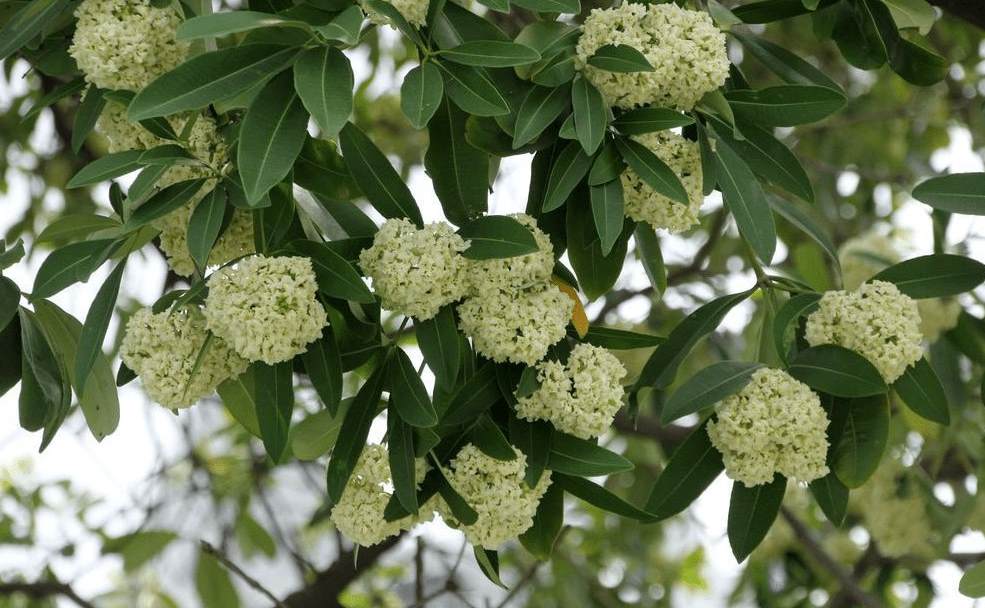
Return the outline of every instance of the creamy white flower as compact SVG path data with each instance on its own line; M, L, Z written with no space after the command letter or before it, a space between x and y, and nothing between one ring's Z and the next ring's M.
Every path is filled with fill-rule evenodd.
M920 318L920 330L923 336L927 341L932 343L938 340L943 333L957 326L962 307L958 301L952 298L930 298L917 300L917 305Z
M643 181L633 169L628 167L620 176L624 192L625 214L634 221L647 223L656 229L665 229L672 233L682 232L699 223L698 215L703 200L700 150L698 144L670 131L660 131L632 137L645 146L670 167L680 179L688 195L688 205L678 203L659 193Z
M138 123L133 123L127 119L126 110L123 106L112 101L108 101L97 120L95 130L106 138L108 151L114 153L130 150L147 149L166 143L164 140L153 134Z
M828 291L821 297L818 310L808 317L805 335L810 345L835 344L860 353L877 368L887 383L891 383L901 376L907 367L922 357L920 319L916 303L890 283L881 281L864 283L857 291Z
M187 231L190 217L193 210L193 203L182 207L154 222L153 226L160 230L160 247L167 257L168 265L180 276L190 277L196 270L188 248ZM208 258L208 266L221 265L235 259L255 252L252 213L237 209L233 214L228 226L216 241Z
M560 431L586 439L599 436L609 428L616 413L621 408L624 392L619 380L626 375L625 369L616 357L604 348L582 343L574 347L566 364L555 361L542 361L537 364L539 387L533 394L517 399L516 412L518 417L528 420L547 420Z
M529 254L507 258L469 261L467 276L472 295L483 294L498 290L518 290L549 281L553 272L554 262L554 251L549 237L538 227L534 218L525 214L516 214L512 216L531 231L537 244L538 250Z
M188 43L175 40L176 28L183 21L176 4L157 9L146 0L83 0L75 12L77 24L69 52L76 61L87 81L105 89L138 91L162 74L173 69L185 60L189 49Z
M251 361L261 361L270 364L286 361L305 351L308 344L319 338L327 320L326 312L317 298L317 283L310 259L301 257L267 257L258 255L241 260L234 265L222 268L211 275L208 281L209 292L205 301L204 312L208 327L213 333L227 341L237 353Z
M894 241L890 237L871 231L862 235L846 240L838 250L838 257L842 272L843 286L852 291L887 267L900 261L900 254Z
M423 506L418 515L412 515L390 522L385 520L384 511L392 495L392 478L386 449L380 445L366 445L348 481L341 497L331 510L330 519L336 527L346 538L361 546L372 546L433 516L433 511L428 513ZM415 472L418 485L423 480L426 473L426 466L423 459L417 459Z
M852 495L868 530L882 555L891 558L898 558L905 555L928 556L933 552L933 531L925 503L915 480L909 478L899 461L888 457L879 467L870 479L857 490Z
M548 283L517 292L509 291L497 291L465 299L458 307L460 329L472 339L475 350L486 357L498 362L508 361L532 365L544 357L549 347L563 338L574 307L572 299L554 285Z
M423 320L432 318L443 306L461 299L465 294L467 287L465 258L460 255L469 245L447 223L435 223L419 229L408 219L388 219L374 237L373 245L360 253L360 266L372 280L374 290L381 298L383 308Z
M410 24L420 28L426 24L427 14L429 6L429 0L382 0L392 5ZM391 25L389 19L376 11L363 2L360 3L369 20L378 25Z
M689 110L707 93L721 87L727 78L730 64L726 51L726 38L705 12L683 9L673 4L643 4L627 2L613 8L592 10L582 25L583 33L576 46L576 66L602 93L609 105L625 108L651 104ZM642 53L654 69L648 72L616 73L589 66L588 59L601 47L607 45L628 45Z
M829 421L817 394L782 370L762 368L753 373L750 382L740 391L716 405L716 418L708 423L708 433L712 443L722 455L727 476L749 487L772 482L776 473L808 483L827 474L826 457L828 445L826 434Z
M449 464L448 480L451 485L478 514L477 521L469 526L459 523L443 500L437 502L438 512L447 523L462 530L470 543L492 550L525 532L531 525L540 500L550 485L550 471L545 471L534 488L527 486L524 480L526 465L525 455L514 447L516 458L508 461L498 460L487 455L470 443L463 447Z
M223 340L215 336L209 337L204 318L198 310L181 309L154 314L149 308L138 310L128 321L120 349L121 360L140 378L147 393L155 402L172 409L187 407L212 393L220 383L245 371L249 363L233 352ZM198 369L191 375L199 358ZM202 350L208 338L208 346Z

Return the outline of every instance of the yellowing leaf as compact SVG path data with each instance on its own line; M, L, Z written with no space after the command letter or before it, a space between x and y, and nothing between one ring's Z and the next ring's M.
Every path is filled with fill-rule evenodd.
M552 276L552 281L556 286L573 300L575 305L572 313L571 322L580 337L583 338L587 335L589 328L589 322L583 306L574 288L557 277Z

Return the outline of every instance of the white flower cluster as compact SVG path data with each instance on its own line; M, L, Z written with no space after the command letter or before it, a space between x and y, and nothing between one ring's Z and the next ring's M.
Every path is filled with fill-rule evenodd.
M497 362L509 361L532 365L543 358L550 346L563 338L574 307L572 299L558 288L550 283L516 291L498 291L479 297L468 298L458 307L459 326L464 333L472 338L475 351Z
M177 275L187 277L195 273L195 266L188 249L187 230L193 207L190 203L153 222L153 226L160 231L160 247L167 257L168 263ZM208 266L221 265L235 259L255 252L252 213L236 209L233 213L230 223L214 244L208 259Z
M372 280L373 288L381 298L383 308L424 320L432 318L442 306L461 299L466 293L467 260L460 255L469 245L447 223L434 223L418 230L408 219L388 219L374 237L373 245L360 253L359 264Z
M701 158L698 144L670 131L659 131L635 136L632 138L644 145L666 164L680 179L688 195L688 204L680 204L657 192L638 176L632 168L627 168L620 176L624 192L625 214L635 221L648 223L655 229L665 229L672 233L682 232L699 223L698 215L703 200Z
M826 457L828 444L826 433L829 421L818 396L805 385L781 370L762 368L753 373L750 382L740 391L716 405L716 419L708 423L708 433L713 445L722 454L727 476L749 487L771 482L776 473L808 483L827 474Z
M208 329L228 342L239 355L251 361L262 361L270 365L289 360L304 351L309 343L319 338L327 321L326 312L318 300L316 277L309 259L301 257L268 257L257 255L242 260L232 266L222 268L211 275L208 281L209 292L205 301L204 311Z
M166 143L165 141L153 134L138 123L133 123L127 119L125 107L112 101L108 101L97 120L96 131L107 139L109 153L116 153L129 150L148 149Z
M471 262L469 271L471 295L458 308L461 330L472 338L476 351L497 362L509 361L532 365L544 357L549 347L563 338L574 307L572 299L550 282L554 263L554 252L549 237L537 227L535 219L525 214L518 214L513 217L531 230L538 247L538 251L518 257Z
M346 538L361 546L372 546L420 522L426 511L423 507L418 515L412 515L390 522L385 520L384 511L392 495L392 480L387 451L380 445L367 445L361 454L341 497L331 510L330 519L336 527ZM427 467L422 459L416 459L416 483L423 481Z
M890 558L898 558L905 555L926 556L933 552L933 531L925 503L913 481L905 479L905 470L899 462L892 458L888 458L879 467L870 479L853 494L867 529L876 543L881 554Z
M457 521L443 500L437 502L438 512L449 525L461 528L470 543L494 550L503 543L520 535L530 527L539 502L550 484L550 473L546 470L534 488L527 486L524 480L527 459L522 452L514 448L516 458L509 461L498 460L485 454L472 444L466 444L451 462L448 473L448 482L478 514L477 522L468 526Z
M576 66L604 96L610 106L626 108L650 104L673 107L682 110L690 110L707 93L723 85L728 75L729 67L725 35L715 25L707 13L683 9L673 4L643 4L627 2L613 8L592 10L582 25L583 33L577 44ZM654 69L648 72L616 73L589 66L588 59L600 48L607 45L628 45L642 53Z
M176 5L156 8L147 0L83 0L74 13L78 21L69 51L88 82L105 89L138 91L162 74L173 69L185 60L189 49L188 43L176 41L176 29L182 19Z
M857 291L828 291L821 297L818 310L808 317L805 335L810 345L835 344L857 352L870 361L880 372L886 382L891 383L900 377L908 366L922 357L920 319L916 303L890 283L881 281L864 283Z
M249 363L232 351L222 339L215 336L209 337L204 318L198 310L181 309L154 314L150 309L145 308L138 311L128 320L120 351L123 362L140 377L146 391L155 402L172 409L187 407L213 392L220 383L245 371ZM208 346L201 352L208 338ZM197 360L198 368L192 375Z
M429 6L429 0L382 0L392 5L411 25L418 27L422 27L426 24L427 14ZM390 24L389 19L379 13L365 3L361 3L363 9L370 21L378 25L385 25Z
M626 373L625 369L616 357L603 348L583 343L574 347L566 364L555 361L542 361L537 366L540 387L531 395L518 399L516 411L518 417L528 420L547 420L560 431L585 439L599 436L609 428L616 413L622 405L624 391L619 381Z

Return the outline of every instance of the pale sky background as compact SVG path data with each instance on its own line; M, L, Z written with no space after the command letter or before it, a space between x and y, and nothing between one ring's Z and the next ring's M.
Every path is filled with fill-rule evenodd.
M44 455L37 455L39 436L19 429L16 415L18 386L0 400L0 470L24 470L20 476L40 484L69 478L75 488L101 500L103 506L93 513L93 521L112 521L112 533L128 533L137 522L135 509L147 499L145 480L165 462L182 458L184 446L179 421L187 416L206 426L217 404L201 404L176 416L147 400L135 381L121 389L121 418L118 430L99 444L91 437L80 415L71 416ZM723 606L740 571L729 550L725 529L730 483L722 476L671 526L666 551L671 554L687 554L698 544L706 547L705 575L711 587L707 593L674 592L676 606ZM107 590L117 578L121 561L115 556L99 557L97 544L88 539L73 558L56 557L50 564L62 580L71 581L79 594L89 599ZM56 514L48 514L39 526L40 548L27 552L20 548L0 547L0 574L17 571L34 580L50 557L50 551L64 544L65 539L85 536ZM195 606L190 561L198 530L192 529L187 542L177 542L151 568L163 587L176 594L183 608ZM504 158L495 192L490 198L490 212L499 214L523 211L529 179L529 156ZM160 293L165 272L164 259L152 252L132 257L124 278L121 297L150 305ZM9 191L0 197L0 234L19 218L29 199L32 158L8 149L12 168L7 176ZM951 146L935 153L931 160L934 170L952 172L983 171L982 157L970 148L971 138L963 128L951 128ZM277 594L285 594L299 585L281 557L272 563L261 557L237 562ZM895 225L910 231L919 253L929 252L932 244L926 206L911 200L894 217ZM951 564L937 563L929 570L939 595L933 606L950 607L972 606L974 602L956 593L960 570ZM104 267L86 283L68 289L53 298L54 302L81 320L109 269ZM976 259L985 259L981 236L985 231L985 219L966 216L950 225L949 242L965 242ZM426 222L444 219L424 171L417 169L409 180ZM701 241L667 236L662 242L668 264L687 262ZM455 553L461 541L461 535L436 522L414 530ZM17 64L11 82L0 82L0 109L9 106L11 96L23 91L26 63ZM27 291L43 254L5 272ZM51 115L43 112L33 142L38 151L52 146ZM619 287L644 287L648 282L639 264L631 263L624 268ZM739 331L750 319L749 303L732 310L722 325L723 330ZM976 532L957 539L951 549L958 551L985 551L985 537ZM496 597L500 592L479 575L470 576L470 597ZM644 319L649 305L645 299L636 299L621 307L620 314L629 321ZM246 606L267 606L267 602L234 578ZM200 520L193 504L183 515L191 528L208 529L207 511ZM838 187L843 196L854 192L858 177L848 171L839 178ZM618 563L598 575L602 584L614 585L622 578ZM350 52L358 81L367 75L365 54ZM400 81L403 74L392 74L392 65L373 86L373 91ZM732 291L749 285L752 279L747 272L726 279ZM288 504L295 479L285 479L276 499ZM404 561L410 556L405 542L403 550L391 552L384 561ZM705 215L721 205L717 194L707 200L701 212ZM888 191L876 194L878 208L889 213ZM55 195L44 203L54 213L63 203ZM325 565L333 556L328 547L318 562ZM307 513L306 507L291 504L286 510ZM780 244L776 261L782 260L786 249ZM97 194L105 204L106 187ZM588 308L590 318L597 305ZM625 597L629 605L637 598ZM254 516L264 521L255 508Z

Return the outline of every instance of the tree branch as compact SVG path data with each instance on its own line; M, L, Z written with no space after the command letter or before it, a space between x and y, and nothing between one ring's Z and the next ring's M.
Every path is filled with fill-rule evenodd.
M338 600L339 594L369 568L386 552L397 545L403 538L402 534L390 538L374 546L359 548L357 552L351 551L343 551L331 566L317 574L314 580L305 587L291 594L284 599L283 604L288 608L343 608Z
M929 0L930 4L937 6L953 16L961 19L980 28L985 29L985 7L980 0Z
M34 583L20 582L0 583L0 596L4 596L16 594L21 594L34 599L45 599L57 596L62 596L70 600L81 608L96 608L91 603L77 595L70 585L55 581L39 581Z
M277 608L286 608L284 604L269 590L253 577L249 575L217 548L203 539L200 543L202 551L212 556L218 561L227 569L236 575L248 585L252 588L272 601Z

